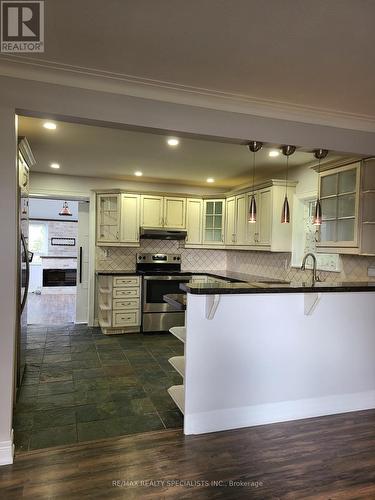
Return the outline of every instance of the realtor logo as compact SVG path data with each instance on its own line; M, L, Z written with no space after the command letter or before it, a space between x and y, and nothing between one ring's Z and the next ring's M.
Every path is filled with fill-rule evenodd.
M44 1L33 1L1 0L1 52L15 53L44 52Z

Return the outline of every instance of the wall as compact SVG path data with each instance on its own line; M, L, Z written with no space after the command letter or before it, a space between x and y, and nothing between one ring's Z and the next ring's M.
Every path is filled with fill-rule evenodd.
M17 184L15 164L16 152L16 137L14 127L14 113L26 114L53 119L65 119L97 124L104 123L119 126L154 128L178 134L192 134L247 142L250 137L277 144L297 144L312 148L322 147L332 150L356 154L375 155L375 133L257 116L238 112L220 111L206 108L92 90L1 76L0 81L0 165L1 173L0 196L0 213L7 215L0 220L0 233L2 237L0 252L0 277L7 287L2 287L2 299L0 303L0 404L0 442L10 443L11 437L13 376L14 366L14 346L17 312L16 290L17 276L16 268L17 256ZM72 196L84 189L83 196L87 196L87 189L82 185L71 191ZM3 454L3 463L10 462L8 449Z
M37 219L54 219L59 221L63 220L76 221L78 220L78 202L74 201L69 201L69 208L72 214L72 215L65 218L59 215L60 209L61 211L63 205L64 199L60 200L51 199L35 198L29 198L29 217ZM33 173L30 176L30 184L32 183L32 179ZM55 178L55 184L58 179ZM65 194L70 193L67 190Z
M165 253L174 253L181 254L182 260L182 270L203 271L222 270L226 269L227 252L223 250L185 249L178 241L156 240L142 240L141 247L133 248L96 247L96 265L98 270L135 270L136 254L142 252L154 253L158 252Z

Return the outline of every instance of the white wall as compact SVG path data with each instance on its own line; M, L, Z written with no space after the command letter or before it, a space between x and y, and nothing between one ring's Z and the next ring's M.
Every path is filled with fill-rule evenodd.
M64 220L64 217L58 215L62 207L64 200L55 200L35 198L30 198L29 203L29 217L35 219L45 219ZM69 201L69 208L73 216L65 217L65 220L74 221L78 221L78 202L74 201Z
M16 137L14 109L0 105L0 212L1 216L0 225L1 242L0 247L0 370L0 464L11 463L12 459L12 413L14 370L15 339L16 323L18 319L18 297L16 297L18 237L17 212L18 208L16 194L17 190L16 159Z
M0 169L1 174L0 193L0 213L7 215L0 220L0 232L2 239L0 254L0 274L2 282L7 284L2 287L2 299L0 303L0 373L1 377L0 394L0 441L9 440L11 431L11 407L12 381L14 365L12 357L17 313L15 295L17 246L16 221L17 206L15 168L16 144L14 129L14 113L38 115L45 118L94 121L98 124L107 123L159 129L180 134L189 133L245 141L255 138L267 142L283 144L296 144L311 148L320 148L356 154L375 155L375 133L364 132L255 116L236 112L226 112L197 107L109 93L6 77L0 77ZM82 185L72 190L72 194L82 189ZM86 197L89 188L85 188Z
M316 295L302 293L221 295L219 304L213 319L206 318L208 296L188 294L185 354L185 413L184 434L196 434L289 420L374 408L375 404L375 292L321 293L320 301L311 315L305 315L305 301Z

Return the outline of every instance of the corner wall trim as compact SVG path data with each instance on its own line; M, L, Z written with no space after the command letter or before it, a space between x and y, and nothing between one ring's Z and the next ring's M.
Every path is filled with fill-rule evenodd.
M13 463L14 452L13 435L13 429L12 431L10 440L6 441L0 441L0 466L5 465L9 465Z

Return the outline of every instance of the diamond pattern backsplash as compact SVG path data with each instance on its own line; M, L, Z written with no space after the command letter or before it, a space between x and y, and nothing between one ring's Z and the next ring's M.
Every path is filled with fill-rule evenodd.
M118 247L97 247L96 256L96 270L116 271L120 270L127 271L131 271L135 270L136 258L136 254L141 252L152 253L172 253L181 254L182 262L182 270L202 271L217 270L225 270L227 267L226 262L227 258L226 256L227 252L223 250L189 249L185 249L181 243L175 240L142 240L141 247L132 248Z
M96 256L96 270L117 271L135 271L136 254L140 252L157 253L177 253L182 255L182 269L195 271L228 270L254 275L282 279L289 281L301 282L311 279L311 270L302 271L297 268L290 267L291 253L276 253L251 251L192 249L186 249L179 241L157 240L143 240L140 247L133 248L121 247L97 247ZM374 278L368 278L368 267L375 267L375 257L368 257L341 255L342 267L341 272L318 272L319 276L325 281L333 282L348 281L365 281L374 280Z
M311 279L311 270L303 271L297 268L290 267L291 254L287 253L253 252L254 251L227 251L227 267L228 269L249 274L258 275L297 282L303 282ZM375 257L369 257L342 255L341 258L342 264L342 268L341 272L326 272L320 271L318 274L322 280L330 282L353 281L370 281L374 278L368 278L368 267L375 267Z

